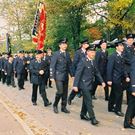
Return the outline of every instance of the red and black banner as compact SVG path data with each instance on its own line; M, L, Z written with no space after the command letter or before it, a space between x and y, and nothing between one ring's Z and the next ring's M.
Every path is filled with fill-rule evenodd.
M37 9L35 18L34 22L34 26L32 32L32 42L35 44L37 44L37 50L42 50L44 47L44 41L46 37L46 11L45 4L40 2Z

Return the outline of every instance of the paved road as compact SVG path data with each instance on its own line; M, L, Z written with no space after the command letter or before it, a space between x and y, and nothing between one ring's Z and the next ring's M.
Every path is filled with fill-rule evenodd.
M22 127L18 122L7 110L3 105L3 104L0 103L0 135L27 135L26 133Z
M100 122L99 126L97 127L92 126L89 122L84 121L80 120L79 115L81 104L81 99L76 98L71 106L67 106L71 112L70 114L65 114L61 112L58 114L54 114L53 111L52 106L48 107L44 107L43 104L41 97L38 94L38 104L37 106L33 106L31 102L31 85L27 81L25 85L25 90L20 91L16 88L8 87L5 85L0 84L0 99L2 99L4 103L8 106L9 109L15 113L15 115L19 116L20 118L34 134L43 135L96 135L134 135L135 131L130 129L123 129L123 119L122 117L118 117L112 113L108 113L107 110L107 102L104 101L103 94L104 96L103 90L99 87L97 94L98 100L95 100L93 104L94 104L95 107L94 107L97 118ZM54 96L56 91L55 88L47 89L47 93L49 98L53 103L54 99ZM125 111L126 107L125 103L124 105L123 103L123 111ZM60 109L60 103L59 105L59 111ZM1 131L1 126L0 129Z

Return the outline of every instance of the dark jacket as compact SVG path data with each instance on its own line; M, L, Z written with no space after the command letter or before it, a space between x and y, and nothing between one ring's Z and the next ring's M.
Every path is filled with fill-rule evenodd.
M128 77L127 71L126 70L123 56L121 56L116 52L115 52L109 57L107 67L107 81L112 81L114 83L121 83L124 79L124 78Z
M97 67L101 75L102 76L106 76L107 65L108 57L108 51L104 52L101 50L100 50L96 52L95 61L97 65Z
M62 52L58 51L57 52L56 51L52 57L50 67L50 78L52 78L56 80L63 81L67 81L68 79L68 75L69 73L72 77L73 76L72 69L72 62L70 56L68 52L66 52L66 56L64 56L64 54Z
M130 73L131 85L131 91L135 92L135 54L132 58L131 63Z
M125 64L128 74L130 71L131 60L134 54L134 47L133 46L129 47L126 43L124 46L123 58L124 57Z
M14 60L14 70L17 74L21 74L25 73L25 69L27 65L27 60L26 62L25 58L22 59L18 57Z
M45 74L47 66L45 62L42 60L40 61L42 62L39 62L35 59L31 61L30 65L31 79L31 83L39 85L40 84L46 82L44 81L45 79ZM41 70L44 70L44 74L42 75L39 74L40 69Z
M13 62L11 63L8 62L10 61L7 61L4 66L4 72L7 73L8 76L14 75Z
M78 65L81 59L85 58L86 55L81 48L79 49L75 52L75 54L73 60L72 66L74 77L75 75L75 73Z
M78 87L83 90L92 90L92 87L95 80L95 77L101 84L103 81L103 80L96 66L96 65L95 61L91 61L93 62L93 65L91 62L88 58L83 58L85 59L82 59L78 65L75 76L74 84L73 85L74 87Z

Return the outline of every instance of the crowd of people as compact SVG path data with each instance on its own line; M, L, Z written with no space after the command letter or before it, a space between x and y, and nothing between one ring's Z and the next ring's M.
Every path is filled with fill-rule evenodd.
M90 121L92 125L98 125L99 122L96 118L95 112L94 112L92 100L96 100L96 90L98 85L102 85L104 89L105 93L105 101L108 102L108 112L114 112L114 114L124 118L124 128L128 128L135 129L135 125L133 123L133 119L135 116L135 55L134 38L135 38L133 34L127 34L125 41L119 40L114 43L115 50L110 56L107 49L107 40L101 39L98 45L90 45L88 39L84 38L80 43L80 47L75 53L72 60L68 51L67 52L68 42L66 38L60 40L58 44L60 49L52 54L52 49L48 47L47 51L37 50L33 53L34 52L27 52L27 53L22 50L19 51L17 55L12 56L5 53L0 54L0 81L8 86L16 87L14 79L17 78L17 84L18 90L23 90L25 82L28 80L28 74L32 85L32 93L31 100L33 105L36 106L37 104L37 100L38 88L43 101L45 107L49 106L52 104L47 97L46 88L48 87L52 87L52 82L55 82L56 86L56 92L55 99L53 105L53 109L54 113L59 114L58 105L61 99L61 111L65 113L71 113L67 108L67 104L72 105L73 99L77 96L83 98L82 102L82 106L80 114L80 118L83 120ZM122 111L122 107L123 95L124 90L126 90L127 104L127 109L125 115ZM69 75L72 77L73 85L71 92L68 97L68 89ZM109 93L109 87L111 87L111 91Z

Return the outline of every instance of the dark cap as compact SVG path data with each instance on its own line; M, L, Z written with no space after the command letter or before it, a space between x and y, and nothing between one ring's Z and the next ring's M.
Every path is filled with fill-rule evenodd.
M66 43L68 42L67 38L62 38L64 39L59 40L59 44Z
M44 52L40 50L36 50L35 53L36 55L41 54Z
M134 38L135 36L134 34L127 34L126 37L127 39L132 38Z
M81 40L80 43L83 44L89 44L89 42L88 38L85 38Z
M115 47L119 46L120 45L124 45L123 41L124 42L123 40L119 40L114 43Z
M24 50L19 50L18 53L24 53Z
M96 49L95 45L91 45L85 49L87 50L85 51L96 51Z
M104 44L102 43L106 43L108 42L104 39L102 39L101 41L100 39L99 45Z
M47 53L47 51L45 50L42 51L45 53Z

